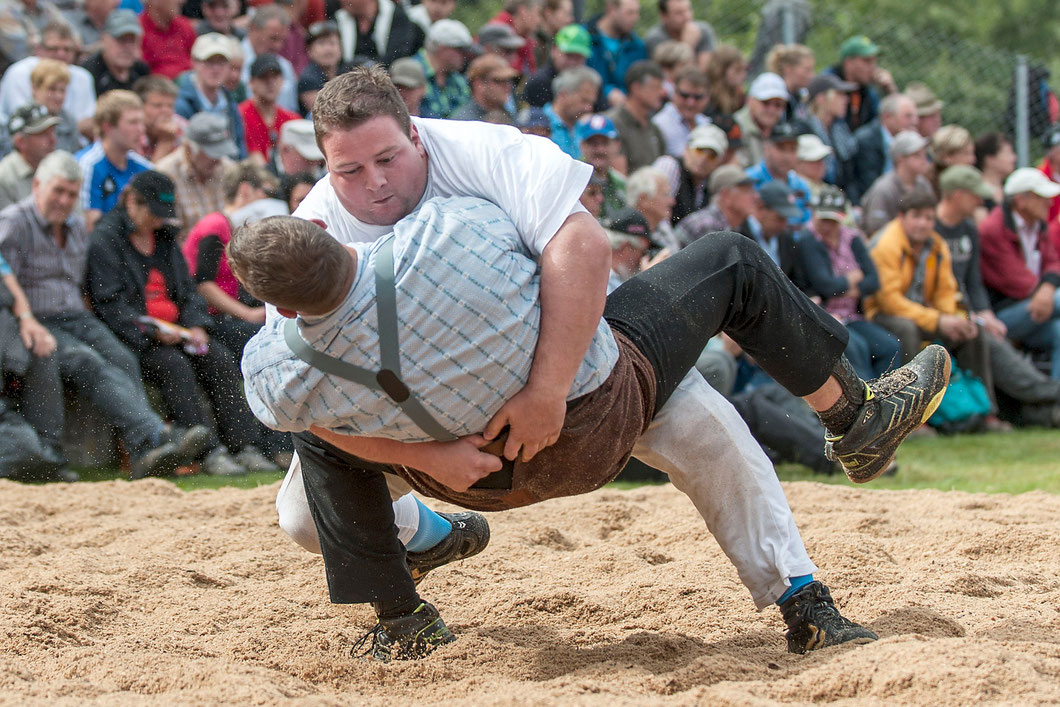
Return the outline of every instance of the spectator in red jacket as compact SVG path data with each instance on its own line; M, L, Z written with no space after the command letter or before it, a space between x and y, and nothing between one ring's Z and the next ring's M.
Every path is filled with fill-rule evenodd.
M1060 123L1052 127L1042 138L1046 153L1040 168L1045 175L1055 182L1060 183ZM1048 222L1048 231L1054 248L1060 253L1060 196L1051 200Z
M140 21L143 28L142 49L143 58L153 73L163 75L174 80L179 74L192 68L191 57L191 49L197 36L195 29L190 20L180 15L182 0L144 0L144 10L140 17Z
M1052 181L1036 168L1020 168L1010 175L1004 185L1005 203L993 210L979 225L982 251L981 270L999 319L1006 325L1009 337L1032 350L1043 351L1051 354L1051 376L1060 380L1060 299L1057 289L1060 284L1060 258L1048 236L1046 226L1051 200L1060 195L1060 185Z
M512 62L512 67L525 76L530 76L536 69L536 58L535 53L537 44L536 35L542 20L541 6L543 0L506 0L503 10L492 19L490 23L509 25L515 33L526 41L518 50L517 56Z
M248 155L258 154L262 160L261 164L266 164L271 158L278 139L280 129L285 122L298 119L300 116L277 105L277 99L283 86L284 79L280 63L276 55L270 54L263 54L256 57L250 68L250 83L251 97L239 104L239 111L245 127L245 136Z

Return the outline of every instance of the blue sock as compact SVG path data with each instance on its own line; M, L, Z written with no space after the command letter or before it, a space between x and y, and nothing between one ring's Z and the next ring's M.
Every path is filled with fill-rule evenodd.
M451 530L451 524L445 519L416 499L419 513L419 521L417 530L412 538L406 545L406 551L411 552L423 552L432 548L447 536Z
M781 596L776 603L781 604L789 598L802 587L814 581L812 574L789 578L790 586Z

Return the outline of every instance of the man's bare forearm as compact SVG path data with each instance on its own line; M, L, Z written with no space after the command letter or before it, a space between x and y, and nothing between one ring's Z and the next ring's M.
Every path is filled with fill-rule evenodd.
M544 250L541 257L541 282L540 291L541 309L539 337L530 374L528 385L559 391L566 395L583 360L603 312L611 257L609 243L600 225L587 212L570 216Z
M371 461L387 464L396 464L416 468L423 468L425 456L440 443L436 442L409 443L383 438L344 435L318 426L311 426L310 432L332 445L349 454Z

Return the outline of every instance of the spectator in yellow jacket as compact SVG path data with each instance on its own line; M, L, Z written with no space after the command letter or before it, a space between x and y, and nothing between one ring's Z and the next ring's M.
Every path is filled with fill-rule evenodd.
M959 288L953 272L950 252L945 241L935 230L934 224L936 200L932 194L916 189L899 201L899 216L884 227L871 253L879 275L880 287L876 294L866 300L866 313L869 318L895 335L901 343L903 363L912 359L926 341L938 340L957 358L958 364L982 379L988 391L993 391L986 338L982 329L961 310Z

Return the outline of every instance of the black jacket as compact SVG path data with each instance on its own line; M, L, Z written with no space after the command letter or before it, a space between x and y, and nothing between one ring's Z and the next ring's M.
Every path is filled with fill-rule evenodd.
M854 135L858 145L853 162L853 178L848 188L847 195L856 205L873 184L883 173L886 162L885 147L883 141L882 126L879 120L874 120L856 131Z
M86 286L91 303L98 317L125 343L134 351L143 352L155 340L137 326L136 319L146 314L145 291L148 273L141 256L135 250L130 240L134 227L125 210L119 206L102 217L92 233L87 262ZM214 323L208 313L205 300L198 294L181 251L168 230L163 228L156 232L154 261L165 279L168 296L177 305L179 312L178 323L185 327L206 327Z
M807 233L796 243L796 250L804 276L810 291L818 295L826 302L835 297L843 295L851 286L845 276L835 274L826 246L811 234ZM851 244L853 254L864 276L858 287L862 297L870 296L879 289L879 277L873 261L862 238L855 238Z

